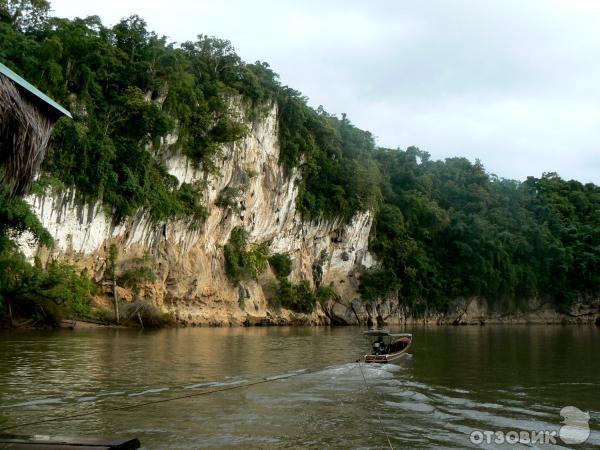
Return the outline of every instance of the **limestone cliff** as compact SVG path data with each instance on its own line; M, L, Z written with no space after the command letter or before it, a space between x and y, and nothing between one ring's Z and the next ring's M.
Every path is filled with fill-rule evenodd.
M145 283L137 295L152 302L163 311L173 314L181 324L305 323L318 324L351 322L355 320L352 304L358 302L356 273L373 263L368 251L368 238L372 222L371 212L358 213L347 225L340 222L309 222L302 220L296 209L296 197L298 193L298 176L296 172L286 175L279 163L277 110L273 107L266 115L251 122L251 130L245 138L223 149L218 178L196 170L188 159L171 153L168 146L176 141L176 136L165 142L160 152L170 173L184 183L202 182L208 185L203 198L211 215L201 224L180 220L156 225L143 211L116 226L101 204L89 204L78 201L74 190L29 196L28 201L54 238L55 245L51 252L39 250L23 241L22 248L30 259L37 253L43 259L56 258L78 265L98 283L105 286L105 298L109 293L109 276L105 276L109 246L115 243L120 250L119 263L124 268L143 257L151 261L157 277L155 281ZM317 309L312 315L295 314L290 311L269 308L266 291L275 278L269 271L257 280L236 287L227 279L224 269L223 247L235 226L241 226L249 232L253 242L266 243L272 253L287 253L293 261L292 280L307 279L314 285L316 276L322 285L334 286L341 297L340 301ZM223 192L236 192L235 205L219 206ZM133 293L120 288L120 297L131 298Z
M119 287L119 297L130 301L136 297L146 300L184 325L299 324L380 324L427 323L450 324L513 323L592 323L600 321L600 303L584 299L575 303L567 313L558 313L553 305L532 301L526 312L503 313L492 310L484 299L456 299L445 313L415 314L401 305L396 297L366 303L357 295L358 279L362 270L373 265L374 261L368 251L368 240L373 218L370 212L357 213L349 223L321 221L316 223L303 220L296 209L299 173L286 174L279 162L277 110L273 107L267 114L248 122L250 131L245 138L224 148L218 167L219 176L213 176L196 169L190 160L172 151L178 136L165 139L157 154L180 183L205 183L204 202L209 211L209 219L199 224L186 219L155 224L144 211L116 225L101 203L90 204L79 201L75 190L32 195L27 200L56 241L52 251L29 245L26 238L21 239L21 249L31 259L37 255L43 262L51 258L75 264L92 277L101 288L97 301L109 304L112 288L107 271L109 246L114 243L120 250L119 265L122 271L142 260L150 262L157 279L142 284L137 292ZM313 285L334 286L341 299L317 306L315 313L307 315L271 307L268 300L275 278L270 269L256 280L236 286L225 275L223 249L236 225L250 232L250 241L266 244L271 252L288 254L293 262L292 281L307 280ZM225 193L234 193L227 202L221 201Z

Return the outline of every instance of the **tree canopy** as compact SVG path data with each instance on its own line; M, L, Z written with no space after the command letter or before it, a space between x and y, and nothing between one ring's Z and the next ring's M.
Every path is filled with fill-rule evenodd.
M397 292L401 301L419 310L444 309L450 299L462 296L479 296L489 299L505 310L523 307L526 300L536 297L555 301L564 307L579 296L598 295L600 280L600 186L561 179L556 173L548 173L539 178L530 177L522 183L487 174L479 161L474 164L463 158L453 158L442 161L431 161L427 153L411 146L407 151L379 149L374 154L380 170L383 200L377 212L371 239L371 249L381 262L380 267L365 274L361 288L364 297L372 298Z

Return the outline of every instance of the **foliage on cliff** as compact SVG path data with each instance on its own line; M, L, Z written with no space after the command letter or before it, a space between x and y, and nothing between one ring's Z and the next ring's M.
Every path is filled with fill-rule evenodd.
M291 273L292 269L292 261L290 257L285 254L278 253L270 256L268 260L269 264L275 275L279 278L285 278Z
M237 283L241 281L256 279L258 275L266 270L268 258L268 250L265 246L248 242L249 235L247 231L240 227L235 227L232 231L228 242L224 247L225 269L227 275L232 282Z
M304 279L295 284L284 277L279 277L277 283L273 285L274 293L269 300L270 305L277 307L283 307L296 312L307 313L312 313L315 309L317 303L324 303L330 300L340 299L334 288L327 286L323 286L313 289L308 281Z
M43 169L69 186L74 186L88 199L100 199L112 209L118 219L132 214L140 208L148 209L156 220L197 214L201 207L190 197L199 196L192 186L178 186L177 180L168 174L156 154L169 135L177 129L179 150L192 158L207 171L213 170L220 144L234 141L245 133L245 126L233 117L228 99L239 94L244 83L237 68L241 63L228 42L202 36L177 48L148 30L143 20L134 15L111 28L104 27L98 17L70 20L49 17L40 12L33 22L16 12L29 2L8 1L14 12L0 11L0 59L72 111L75 120L59 122ZM43 2L31 2L41 9Z
M275 286L275 291L274 295L270 300L270 305L278 307L283 307L298 312L305 313L309 313L313 312L317 302L317 297L315 292L307 280L301 280L297 285L284 278L279 278L278 282Z
M22 199L10 197L8 186L0 185L0 315L31 317L39 322L52 323L64 316L73 317L82 317L90 314L90 300L95 287L90 279L73 266L56 262L50 262L43 268L38 264L32 265L27 262L22 254L15 248L14 239L21 236L26 236L44 245L52 245L52 239L28 206Z
M26 233L34 240L44 245L48 246L52 244L52 238L50 234L43 226L37 217L31 210L28 204L21 197L13 197L10 192L10 188L4 184L0 184L0 251L10 250L14 245L12 239Z
M302 181L297 202L298 209L305 218L317 220L321 218L330 219L341 218L347 222L357 211L371 209L378 199L378 171L371 155L375 148L374 141L371 133L359 129L352 125L345 115L340 119L328 114L321 108L314 110L308 107L304 99L296 92L285 88L277 99L280 110L280 128L281 160L285 167L290 168L299 165L302 175Z
M372 164L361 164L361 155L374 149L371 135L352 126L345 118L341 120L309 107L300 93L280 84L278 76L264 63L245 64L228 41L202 35L194 42L186 42L177 46L147 29L144 20L134 15L109 28L103 25L97 16L72 20L49 17L49 4L44 0L29 1L5 0L0 5L0 59L52 97L69 108L74 116L74 121L62 121L57 126L44 167L45 171L68 186L76 186L79 193L91 200L101 199L118 219L133 214L140 208L148 210L156 220L194 215L201 221L204 208L195 200L201 187L178 186L177 180L169 175L161 162L167 141L175 143L172 148L188 156L206 172L215 172L222 145L233 142L247 134L247 120L277 101L280 121L281 163L290 170L299 166L304 175L298 205L305 217L348 218L359 209L367 209L376 191ZM249 115L236 110L240 102L251 106Z
M269 264L278 281L272 283L269 290L268 299L270 305L278 308L283 307L297 312L306 313L312 313L318 302L324 303L331 299L338 299L339 296L333 287L323 286L313 289L308 280L303 279L296 283L291 282L288 277L291 273L293 263L289 256L284 254L275 254L269 257Z

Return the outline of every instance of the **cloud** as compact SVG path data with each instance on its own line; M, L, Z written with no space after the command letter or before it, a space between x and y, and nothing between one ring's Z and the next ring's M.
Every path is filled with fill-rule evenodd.
M137 0L123 1L55 0L53 4L56 14L70 17L98 14L109 24L136 12L147 20L150 28L179 42L193 39L199 33L230 39L245 61L266 60L281 76L282 82L303 92L314 106L321 105L334 114L346 112L357 126L372 131L381 145L391 147L416 145L430 152L435 159L458 155L480 159L489 170L505 177L521 179L530 174L538 176L552 170L565 177L600 183L600 58L600 9L596 0L513 0L476 2L469 0L415 2L338 0L272 1L212 1L172 0L169 4Z

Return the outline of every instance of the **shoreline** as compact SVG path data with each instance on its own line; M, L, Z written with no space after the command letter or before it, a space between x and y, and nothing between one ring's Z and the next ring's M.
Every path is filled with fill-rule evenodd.
M146 329L202 327L222 328L227 327L361 326L375 328L394 326L468 326L503 325L594 325L600 327L600 300L595 299L572 303L567 310L549 302L531 301L524 309L505 312L492 307L485 299L476 298L456 299L445 312L424 312L417 315L405 306L397 304L391 298L375 302L329 302L321 304L311 313L301 313L282 308L268 308L253 314L235 304L224 305L220 308L202 308L187 309L186 305L167 310L155 306L151 314L123 316L118 324L113 315L105 315L100 319L93 317L58 317L44 323L34 321L33 317L19 316L0 322L0 329L49 329L89 330L94 329Z
M304 321L276 322L270 321L235 323L231 322L225 323L171 323L159 326L149 326L143 327L136 323L127 324L103 323L78 319L66 319L54 326L29 324L22 326L12 326L0 325L0 331L59 331L63 330L80 331L109 330L145 330L200 328L274 328L293 327L304 328L308 327L314 328L363 327L376 328L416 326L421 327L473 327L496 326L583 326L600 327L600 317L589 320L580 320L576 317L566 316L561 320L549 321L523 320L523 318L514 317L499 319L492 318L487 320L456 322L445 320L411 318L402 322L388 322L378 326L366 323L315 323L308 320Z

